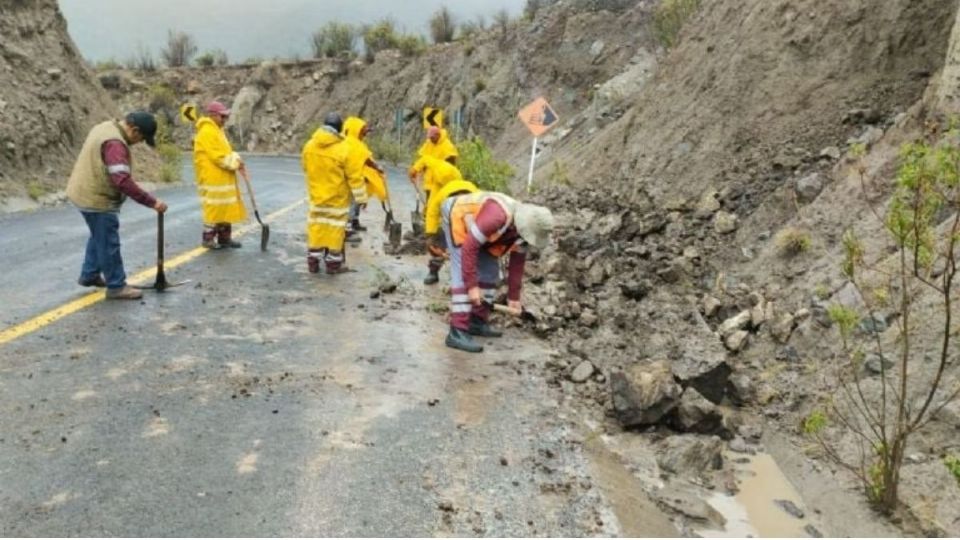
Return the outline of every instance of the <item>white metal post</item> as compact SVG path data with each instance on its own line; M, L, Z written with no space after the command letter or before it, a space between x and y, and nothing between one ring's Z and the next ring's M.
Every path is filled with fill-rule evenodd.
M534 137L533 142L531 156L529 171L527 188L527 192L530 193L531 188L533 179L534 168L536 155L536 151L538 139L537 137Z

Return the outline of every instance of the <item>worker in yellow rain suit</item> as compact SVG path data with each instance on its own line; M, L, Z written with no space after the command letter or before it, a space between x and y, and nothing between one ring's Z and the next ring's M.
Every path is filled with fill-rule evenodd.
M427 205L425 220L425 232L427 239L427 246L430 257L428 264L428 274L423 282L427 285L436 284L439 280L439 271L442 267L447 256L447 246L441 227L441 206L447 199L461 195L478 192L479 188L471 182L463 179L458 179L449 182L433 193Z
M363 183L362 168L350 159L350 148L340 133L344 123L338 113L330 113L325 117L324 125L317 130L303 148L302 163L306 176L306 184L310 203L307 228L308 242L308 269L310 273L319 273L320 259L324 261L326 273L335 274L349 271L345 264L345 239L351 196L363 207L367 201L366 189Z
M374 159L372 152L363 140L369 132L368 124L359 117L348 117L343 125L343 134L350 149L350 158L355 164L362 163L363 177L368 197L374 196L382 201L386 200L385 171ZM353 242L359 242L360 238L357 233L368 230L359 223L359 205L353 200L350 207L350 224L347 234L347 240Z
M237 171L244 172L245 165L239 154L233 151L224 131L223 127L230 114L230 110L220 102L214 101L207 105L206 110L207 116L199 119L196 124L197 133L194 142L194 162L197 188L201 201L204 227L202 235L202 245L208 249L238 248L242 245L231 238L232 232L232 224L241 222L246 219L246 212L237 182Z
M422 158L427 157L445 161L455 167L460 154L445 130L435 126L431 126L427 131L427 139L420 148L417 153L417 161L411 167L408 172L411 182L415 183L418 175L423 173L422 167L418 168L417 166ZM425 193L428 200L432 186L428 186L425 179L424 186Z

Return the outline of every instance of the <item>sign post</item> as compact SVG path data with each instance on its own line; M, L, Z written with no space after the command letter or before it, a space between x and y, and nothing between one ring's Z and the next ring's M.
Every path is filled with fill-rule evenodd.
M559 121L559 117L546 100L545 98L540 97L519 111L518 116L528 129L534 135L527 186L527 193L531 191L536 155L537 144L539 137L556 125Z

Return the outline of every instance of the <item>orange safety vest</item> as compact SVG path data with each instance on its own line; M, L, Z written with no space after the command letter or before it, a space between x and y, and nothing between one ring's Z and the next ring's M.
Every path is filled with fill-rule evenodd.
M456 247L462 246L471 233L470 228L475 222L476 217L484 203L491 199L503 209L507 217L507 222L496 232L485 238L482 244L491 244L497 241L513 224L513 217L517 202L513 199L500 193L484 192L458 196L451 210L451 234ZM492 255L499 258L509 251L517 250L517 245L508 246L504 245L487 245L487 251Z

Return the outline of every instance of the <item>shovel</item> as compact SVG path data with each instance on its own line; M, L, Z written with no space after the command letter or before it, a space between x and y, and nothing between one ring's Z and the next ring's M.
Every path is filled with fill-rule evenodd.
M261 251L266 251L268 241L270 234L270 230L268 225L264 224L260 217L256 203L254 193L246 169L241 169L241 175L243 178L246 185L247 189L255 215L256 219L261 226L261 232L260 245Z
M484 305L496 312L503 313L520 318L523 322L538 323L538 317L525 308L524 307L519 315L517 314L507 306L502 304L496 304L484 301Z
M164 266L164 213L157 213L158 219L157 265L156 278L155 283L151 286L134 286L135 288L143 290L155 290L158 292L163 292L167 289L180 286L190 282L189 280L173 283L169 283L165 277Z
M389 194L388 179L384 175L384 187L386 194L386 201L380 203L386 215L384 226L384 230L388 235L388 239L389 243L394 250L399 249L402 239L402 227L401 223L397 222L394 216L393 211L392 201Z
M418 187L414 183L414 188L417 199L416 209L411 212L411 221L413 231L416 236L422 236L424 233L424 219L421 211L421 207L425 208L425 203L423 202L423 198Z

